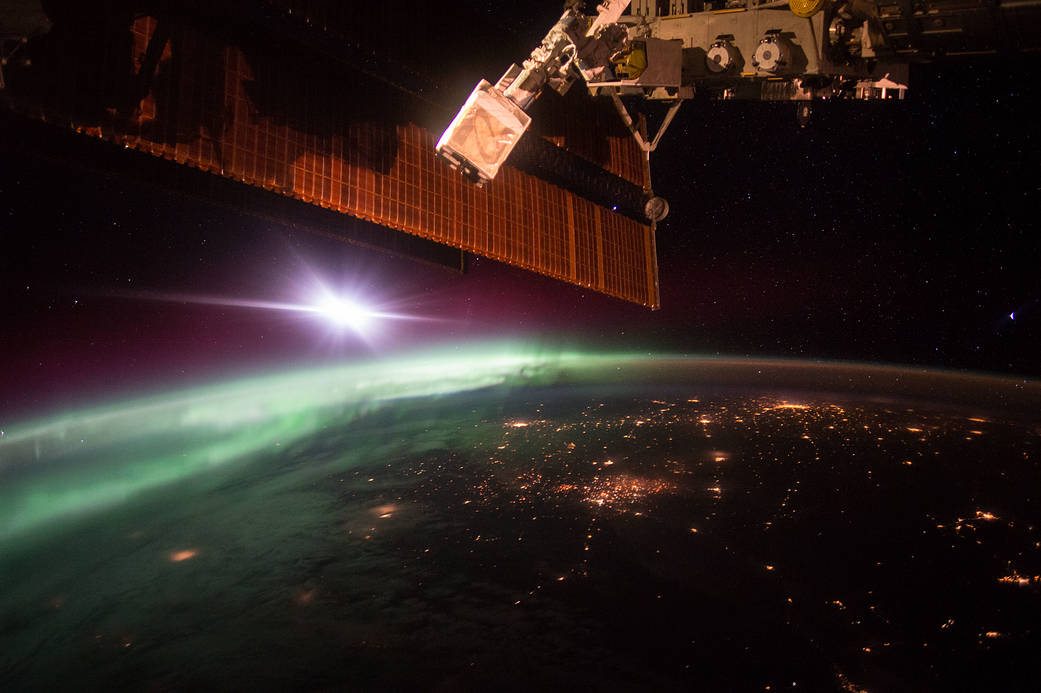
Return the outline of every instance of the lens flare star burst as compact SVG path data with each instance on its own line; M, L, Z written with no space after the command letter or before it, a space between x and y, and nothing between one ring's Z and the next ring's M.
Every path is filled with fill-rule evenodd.
M446 322L446 319L393 310L392 306L410 301L393 301L383 296L366 295L365 291L354 287L336 288L309 270L307 282L290 292L298 296L296 301L262 299L144 291L118 293L117 297L150 301L280 312L308 318L324 328L324 335L337 342L349 336L363 341L372 346L389 333L387 323L391 321Z
M328 319L335 327L344 328L349 328L361 333L365 332L376 315L352 300L341 299L330 296L316 306L319 310L319 314Z

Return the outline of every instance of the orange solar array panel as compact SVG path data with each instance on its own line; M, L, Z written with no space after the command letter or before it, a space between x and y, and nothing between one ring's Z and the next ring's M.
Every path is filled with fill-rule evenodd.
M466 250L646 306L659 307L654 229L509 166L485 188L476 188L434 155L435 135L411 123L391 124L345 112L352 105L339 94L312 93L300 105L304 117L280 118L262 113L251 97L258 78L240 47L200 31L181 31L174 49L167 45L161 59L157 79L132 116L102 127L81 125L76 129L146 152L395 229ZM133 65L142 64L157 21L144 16L133 23ZM336 123L334 128L309 127L309 114ZM260 86L278 91L281 83ZM275 79L266 72L259 79ZM635 178L639 172L625 171Z

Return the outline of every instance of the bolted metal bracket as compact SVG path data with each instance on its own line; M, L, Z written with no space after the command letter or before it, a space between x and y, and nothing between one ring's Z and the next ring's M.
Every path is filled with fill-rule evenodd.
M648 154L655 151L662 137L674 118L684 100L678 99L672 103L662 123L657 132L649 142L636 126L627 109L617 93L611 92L611 98L623 122L632 134L643 151Z

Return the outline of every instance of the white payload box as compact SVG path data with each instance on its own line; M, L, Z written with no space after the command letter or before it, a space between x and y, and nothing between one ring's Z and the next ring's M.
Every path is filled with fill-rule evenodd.
M438 153L447 159L454 168L461 168L467 173L476 177L481 184L494 178L531 122L531 118L519 106L486 80L481 80L438 142L436 148Z

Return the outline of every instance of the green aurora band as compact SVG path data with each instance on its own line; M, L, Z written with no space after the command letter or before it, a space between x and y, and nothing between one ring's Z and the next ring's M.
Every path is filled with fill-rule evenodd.
M55 525L58 520L119 505L146 492L252 460L261 452L283 449L330 426L341 426L393 403L415 398L438 398L491 387L521 387L586 383L635 385L655 383L847 393L878 393L1005 407L1013 400L1026 412L1041 411L1041 383L1014 378L857 364L653 355L643 352L609 354L518 344L496 344L477 347L443 349L415 355L257 377L55 416L45 420L6 427L0 440L0 540L7 540Z
M395 401L409 398L440 397L495 386L551 384L569 367L592 368L621 358L500 345L478 349L442 351L411 357L365 362L259 377L56 416L50 419L6 429L0 443L0 541L37 529L63 517L110 507L150 490L251 458L254 454L303 439L332 424L339 426Z

